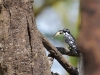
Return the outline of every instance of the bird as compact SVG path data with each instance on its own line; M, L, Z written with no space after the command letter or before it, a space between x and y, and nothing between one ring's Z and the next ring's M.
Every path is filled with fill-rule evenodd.
M69 29L65 28L67 29L60 30L54 34L56 35L53 36L53 38L61 34L65 35L64 36L65 42L69 45L68 49L69 47L69 50L75 51L73 52L76 53L79 57L79 52L76 41L72 34L71 34Z

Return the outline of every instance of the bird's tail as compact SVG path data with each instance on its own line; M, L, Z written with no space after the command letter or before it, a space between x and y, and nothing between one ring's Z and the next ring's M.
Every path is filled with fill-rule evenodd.
M71 49L76 56L77 54L78 58L80 55L80 51L79 50L75 50Z
M80 56L80 51L79 50L75 50L75 53L78 55L76 56Z

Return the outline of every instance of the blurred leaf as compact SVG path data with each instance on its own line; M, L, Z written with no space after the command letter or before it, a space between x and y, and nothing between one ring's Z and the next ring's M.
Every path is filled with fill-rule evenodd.
M76 67L77 67L78 63L78 58L76 57L70 57L70 59L69 59L71 64Z

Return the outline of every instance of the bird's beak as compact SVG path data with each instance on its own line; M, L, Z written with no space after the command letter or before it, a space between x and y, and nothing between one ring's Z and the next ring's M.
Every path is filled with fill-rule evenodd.
M61 34L60 33L59 31L56 33L55 34L53 37L53 38Z

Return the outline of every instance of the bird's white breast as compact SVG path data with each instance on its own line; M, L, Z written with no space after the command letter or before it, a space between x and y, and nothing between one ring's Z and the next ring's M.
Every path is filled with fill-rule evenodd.
M72 36L66 32L66 33L63 34L66 36L66 38L71 39L72 39Z

